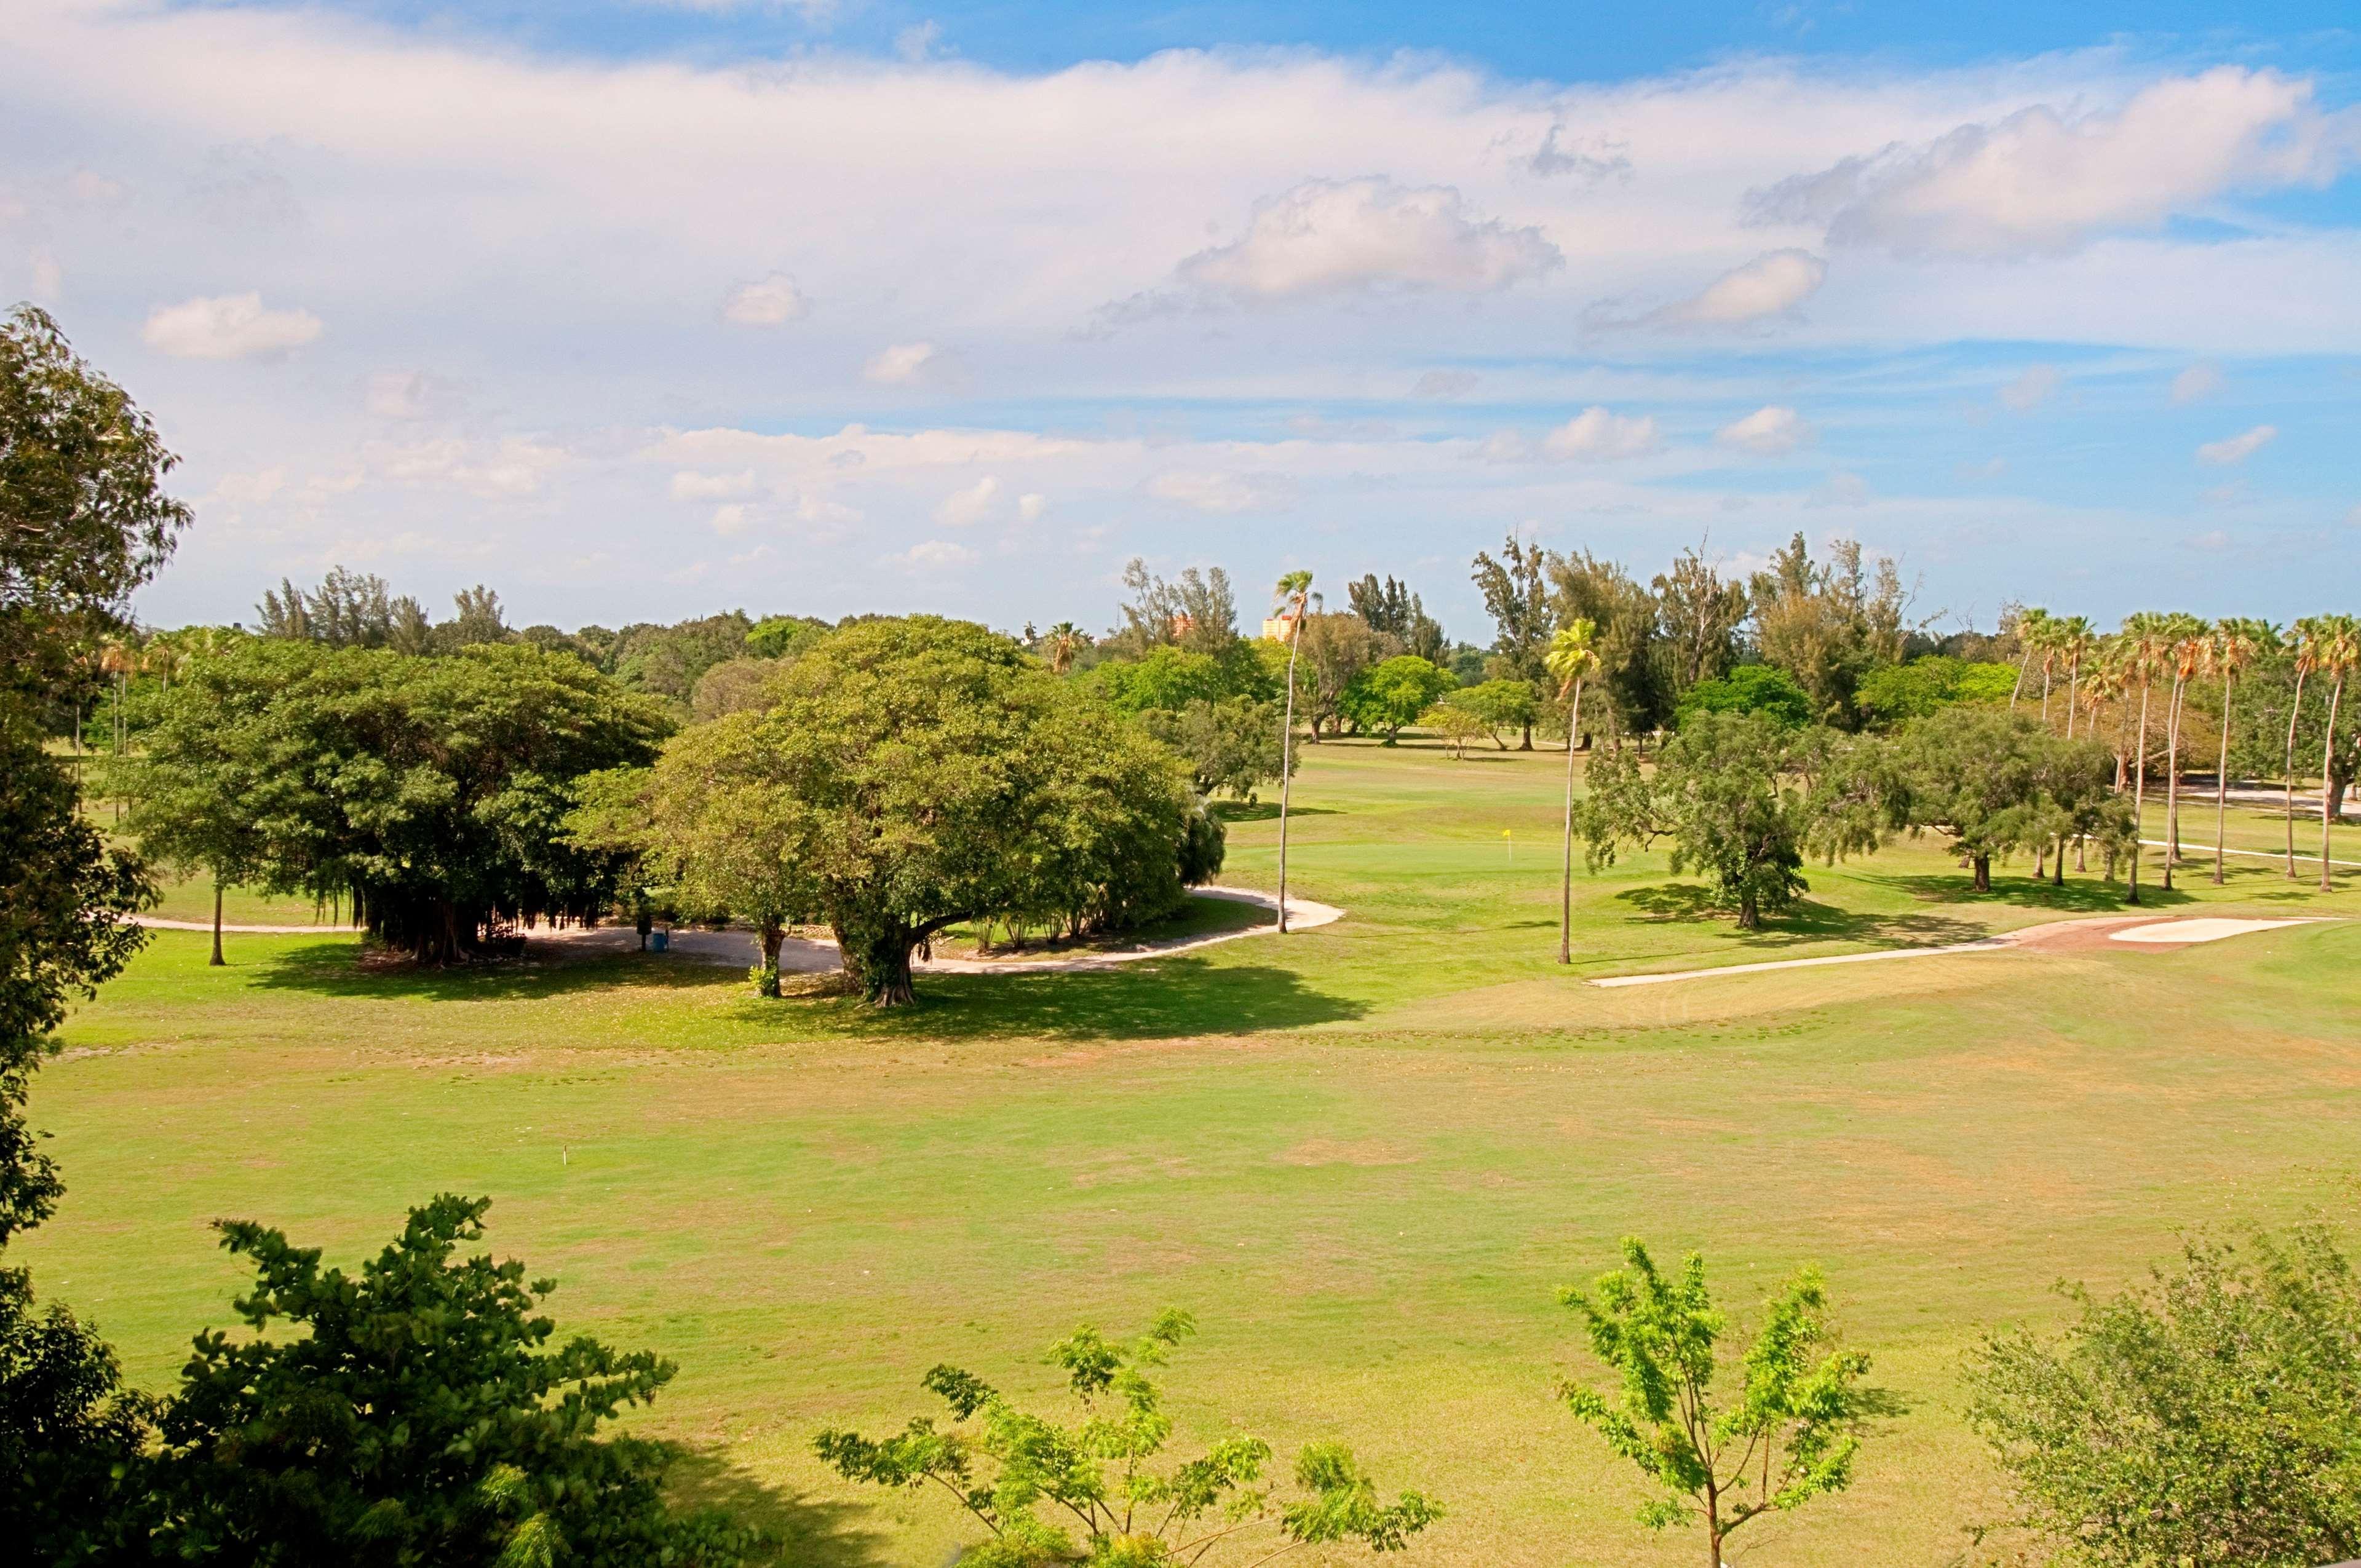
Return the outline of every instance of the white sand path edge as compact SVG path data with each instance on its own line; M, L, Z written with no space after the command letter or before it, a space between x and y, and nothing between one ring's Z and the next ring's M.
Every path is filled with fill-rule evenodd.
M927 973L1037 973L1088 970L1174 955L1243 938L1277 934L1276 921L1225 931L1148 941L1124 948L1035 959L942 959L914 963L914 970ZM751 968L759 957L759 945L754 933L738 930L708 931L683 928L670 933L670 951L692 960ZM595 952L637 950L637 933L630 927L606 926L589 928L538 929L528 934L531 940ZM783 944L779 965L785 973L823 972L840 968L840 955L832 938L791 937ZM1345 912L1339 907L1291 896L1287 901L1290 933L1334 924ZM354 928L324 924L295 926L224 924L224 935L353 935ZM1218 887L1191 889L1193 895L1252 905L1277 913L1277 897L1257 890ZM156 929L211 932L212 923L138 916L134 923Z
M1705 979L1720 976L2020 948L2078 928L2125 922L2125 916L2115 916L2043 924L1961 943L1734 965L1696 970L1592 979L1587 983L1602 988L1617 988ZM2263 930L2322 922L2323 917L2265 919L2199 917L2141 923L2106 935L2112 940L2153 945L2187 946Z

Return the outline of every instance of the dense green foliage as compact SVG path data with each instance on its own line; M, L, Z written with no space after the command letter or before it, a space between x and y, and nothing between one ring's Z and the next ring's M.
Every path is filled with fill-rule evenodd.
M1977 707L1946 707L1913 723L1899 739L1882 783L1894 826L1938 830L1951 839L1969 863L1976 891L1989 891L1993 860L2074 839L2089 839L2103 844L2110 861L2132 839L2130 806L2113 788L2113 760L2104 748L2088 740L2066 741L2028 715Z
M1243 1551L1249 1563L1275 1556L1268 1534L1296 1544L1354 1541L1379 1554L1400 1550L1442 1514L1435 1502L1413 1491L1385 1504L1344 1444L1319 1442L1303 1448L1293 1469L1296 1500L1277 1499L1264 1476L1274 1454L1268 1442L1248 1435L1226 1435L1193 1459L1159 1465L1174 1431L1159 1388L1148 1376L1195 1328L1188 1314L1170 1309L1132 1341L1111 1341L1088 1325L1049 1348L1049 1361L1064 1370L1082 1419L1068 1425L1034 1413L965 1370L938 1365L921 1382L949 1407L953 1424L939 1431L933 1417L918 1416L896 1435L875 1441L839 1428L824 1431L814 1443L818 1457L849 1479L898 1488L943 1486L991 1534L958 1559L972 1568L1044 1568L1072 1563L1097 1568L1159 1568L1224 1561L1224 1549Z
M1455 677L1426 659L1411 654L1400 654L1364 670L1348 684L1337 705L1345 717L1360 731L1383 735L1387 744L1394 744L1401 729L1416 720L1419 715L1456 685Z
M1798 729L1813 721L1813 701L1786 671L1764 663L1736 666L1727 675L1697 683L1682 695L1675 721L1686 727L1690 716L1697 713L1756 714L1784 729Z
M185 842L178 808L212 794L225 803L209 816L246 825L249 872L266 888L348 901L373 935L424 961L447 962L478 949L492 927L522 918L597 916L613 902L616 864L568 840L562 827L581 774L649 762L668 725L662 713L570 656L517 644L479 645L444 659L252 638L202 662L160 701L133 778L136 831L172 855L204 859L220 837Z
M1012 641L968 623L922 617L862 622L829 634L781 669L764 709L733 714L677 740L652 778L648 854L669 864L684 887L761 921L824 920L835 934L849 974L881 1006L912 1001L911 952L948 926L987 917L1073 931L1119 929L1178 910L1187 883L1219 868L1218 827L1203 817L1181 764L1139 728L1048 671Z
M1943 655L1923 655L1905 663L1880 664L1862 674L1854 694L1860 711L1871 723L1891 727L1929 715L1952 704L2006 704L2017 682L2017 670L2005 663L1971 662Z
M158 1427L163 1449L153 1476L155 1528L172 1558L252 1564L451 1564L718 1565L740 1562L752 1542L716 1518L675 1518L661 1497L667 1452L642 1440L598 1434L625 1409L648 1404L675 1370L650 1352L620 1353L587 1336L555 1343L555 1323L539 1310L555 1282L527 1279L522 1263L459 1254L481 1241L487 1200L444 1195L412 1212L402 1234L351 1276L252 1222L221 1223L224 1247L254 1262L256 1288L236 1304L251 1334L203 1333Z
M1864 758L1842 746L1825 729L1794 731L1759 714L1697 712L1667 744L1651 770L1631 751L1614 751L1594 759L1589 773L1591 794L1578 818L1592 871L1612 861L1620 847L1673 839L1672 868L1705 874L1743 930L1758 928L1764 914L1784 911L1809 887L1800 872L1806 852L1830 858L1875 849L1883 834L1877 778Z
M2104 1301L2078 1288L2079 1319L2054 1339L2022 1331L1989 1336L1970 1356L1971 1419L2015 1486L2022 1519L2072 1563L2128 1568L2161 1563L2301 1568L2361 1556L2361 1284L2328 1230L2307 1224L2280 1238L2259 1234L2246 1250L2212 1239L2190 1241L2178 1269L2156 1272L2151 1284Z
M1871 1365L1864 1354L1839 1349L1828 1320L1825 1286L1816 1269L1801 1269L1763 1308L1763 1319L1743 1356L1744 1382L1736 1400L1716 1404L1717 1347L1729 1324L1709 1296L1701 1255L1690 1253L1675 1278L1663 1274L1639 1239L1623 1240L1625 1267L1599 1277L1590 1296L1569 1287L1560 1299L1582 1315L1591 1351L1620 1381L1614 1398L1576 1383L1561 1389L1570 1409L1661 1489L1638 1513L1641 1523L1656 1530L1699 1519L1706 1528L1709 1563L1720 1564L1729 1533L1766 1512L1793 1509L1850 1484L1862 1409L1860 1381Z
M1138 716L1148 731L1189 765L1197 794L1207 796L1224 792L1250 803L1262 785L1279 781L1286 756L1279 732L1282 716L1277 702L1236 696L1215 700L1194 698L1176 710L1149 708Z

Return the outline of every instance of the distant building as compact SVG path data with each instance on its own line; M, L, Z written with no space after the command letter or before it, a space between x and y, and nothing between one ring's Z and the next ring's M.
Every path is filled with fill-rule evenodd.
M1284 643L1291 641L1297 620L1295 612L1290 609L1275 618L1268 618L1262 622L1261 636L1265 639Z

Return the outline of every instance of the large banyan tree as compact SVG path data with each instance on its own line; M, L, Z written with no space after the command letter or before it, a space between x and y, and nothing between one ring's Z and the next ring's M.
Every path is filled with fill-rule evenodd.
M1049 670L1012 641L971 623L917 616L854 623L817 640L775 675L762 706L686 731L669 746L648 784L646 850L684 891L757 923L771 959L785 924L826 923L838 938L846 970L874 1004L912 1001L911 954L946 927L989 917L1076 931L1120 929L1169 916L1222 863L1221 828L1199 808L1186 766L1137 726Z
M661 709L572 657L521 645L479 645L444 658L273 639L240 639L201 663L163 698L138 768L141 817L159 828L239 836L235 861L266 890L346 902L372 936L430 964L475 957L498 930L522 920L595 917L613 903L618 857L577 845L563 829L582 774L651 762L670 726ZM176 845L181 859L209 861L203 844Z

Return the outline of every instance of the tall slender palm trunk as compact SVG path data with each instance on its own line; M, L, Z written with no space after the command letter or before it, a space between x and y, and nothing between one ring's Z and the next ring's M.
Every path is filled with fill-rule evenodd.
M2127 902L2133 905L2140 904L2138 877L2144 820L2146 741L2149 717L2149 682L2144 677L2141 683L2141 700L2136 744L2131 763L2135 797L2135 828L2131 843Z
M1288 932L1287 885L1287 862L1289 812L1291 786L1291 757L1292 717L1296 681L1297 656L1300 651L1301 614L1290 639L1290 652L1282 736L1282 773L1279 833L1278 909L1277 930L1281 934Z
M1582 692L1580 681L1574 685L1566 744L1566 762L1565 787L1562 875L1561 940L1558 962L1570 965L1572 812L1575 775L1575 756L1579 729L1579 710Z
M2217 762L2217 839L2215 861L2212 880L2216 886L2224 884L2225 878L2227 751L2235 680L2235 674L2228 674L2224 678L2224 707Z
M2065 737L2070 740L2073 738L2079 686L2079 654L2070 662L2069 676L2068 718Z
M2303 688L2309 671L2299 669L2287 734L2285 761L2284 807L2286 832L2286 875L2290 879L2296 878L2292 798L2294 790L2295 742Z
M225 967L222 939L223 903L223 886L220 877L216 873L211 953L208 962L208 967Z
M2333 686L2324 734L2323 763L2320 890L2326 893L2332 889L2331 837L2333 792L2330 786L2335 728L2345 675L2340 668Z
M2162 887L2169 892L2173 886L2174 867L2180 854L2178 809L2178 742L2180 734L2185 683L2177 675L2169 707L2166 851L2163 857Z

